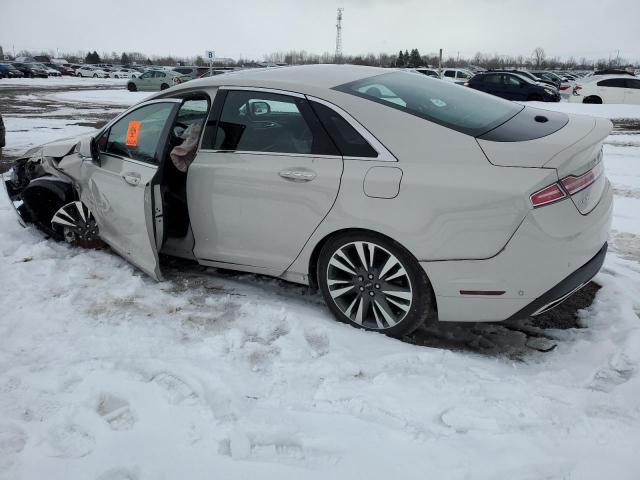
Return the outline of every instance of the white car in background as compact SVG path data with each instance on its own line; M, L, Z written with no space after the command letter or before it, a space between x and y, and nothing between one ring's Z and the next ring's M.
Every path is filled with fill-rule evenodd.
M442 79L446 81L452 82L458 84L463 84L467 82L474 76L474 73L468 70L464 69L447 68L442 71Z
M91 66L84 66L76 69L76 76L80 77L103 78L108 78L109 74L105 71L99 68Z
M120 69L116 68L109 72L109 77L117 79L122 78L128 79L133 78L137 78L141 74L134 70L124 68Z
M569 100L574 103L609 104L640 104L640 79L629 75L609 75L605 76L594 76L588 77L584 83L579 83L575 85Z

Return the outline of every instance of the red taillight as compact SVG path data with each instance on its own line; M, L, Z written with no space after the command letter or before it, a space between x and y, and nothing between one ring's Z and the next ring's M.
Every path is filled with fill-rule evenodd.
M579 176L570 175L565 177L558 182L550 185L532 194L530 199L534 208L542 206L564 199L569 195L573 195L583 190L591 185L603 174L604 170L602 162L599 162L596 166L587 172Z
M570 175L562 179L561 182L565 190L571 195L575 194L593 184L600 176L603 172L603 166L600 161L594 168L579 176Z
M562 91L566 90L570 88L570 85L566 84L564 84L560 86L560 90Z
M469 87L469 82L465 82L464 85L465 87Z
M554 183L534 193L530 197L530 199L534 208L546 205L557 201L562 199L566 197L566 193L562 189L558 183Z

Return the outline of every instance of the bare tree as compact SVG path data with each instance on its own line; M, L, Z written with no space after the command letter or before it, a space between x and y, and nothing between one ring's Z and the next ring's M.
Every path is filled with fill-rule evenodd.
M533 52L532 56L537 68L541 68L544 65L546 56L545 53L544 49L541 47L537 47Z

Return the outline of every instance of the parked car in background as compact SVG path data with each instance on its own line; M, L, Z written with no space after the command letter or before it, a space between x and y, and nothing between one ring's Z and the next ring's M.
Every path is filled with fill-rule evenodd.
M105 71L97 67L91 66L85 66L87 65L81 67L76 70L76 76L81 77L104 78L108 78L109 74Z
M183 80L191 80L202 77L206 73L209 71L209 67L195 66L181 66L179 67L174 67L173 71L177 72L183 75L186 78Z
M410 69L410 70L427 76L436 78L440 78L437 69L430 68L426 67L418 67L416 68Z
M539 79L552 82L559 90L563 82L561 77L552 72L543 70L531 70L530 73Z
M56 70L63 76L73 76L75 72L74 71L74 70L68 67L60 64L50 63L46 63L48 64L44 64L45 66Z
M19 70L9 63L0 63L0 78L21 78L25 76L24 73Z
M121 78L125 79L136 78L141 74L134 70L123 68L113 67L109 72L109 77L117 79Z
M471 88L485 92L509 100L528 101L560 102L560 97L558 90L551 86L542 86L526 77L517 74L505 72L480 72L471 79L465 85Z
M102 241L154 279L162 280L161 254L191 259L203 265L252 272L319 287L327 306L339 321L400 338L427 321L500 321L538 315L553 308L589 282L602 266L606 253L612 210L612 188L603 171L602 147L613 126L607 119L536 109L413 73L380 68L343 65L310 65L246 71L187 83L158 94L129 109L97 131L34 148L18 159L5 185L21 221L32 223L54 238L74 243ZM184 149L188 143L189 174L180 174Z
M49 67L42 63L36 63L32 65L34 65L46 71L49 78L50 77L60 77L62 76L59 70Z
M13 66L24 74L25 77L34 78L48 78L48 73L44 68L37 66L37 64L30 63L26 63L14 62Z
M474 75L474 73L468 70L464 69L457 69L447 68L442 71L442 79L451 82L462 85L470 80Z
M153 91L164 90L178 84L183 83L183 75L175 71L171 70L162 71L158 70L148 70L139 77L131 79L127 84L128 91Z
M558 91L559 88L554 81L539 78L535 76L532 72L525 70L517 70L495 69L491 69L486 72L496 72L513 73L528 78L532 81L542 86L548 86L552 87Z
M633 76L625 75L609 75L603 76L597 75L585 79L585 81L578 84L573 88L572 94L569 100L574 103L609 104L640 104L640 79Z

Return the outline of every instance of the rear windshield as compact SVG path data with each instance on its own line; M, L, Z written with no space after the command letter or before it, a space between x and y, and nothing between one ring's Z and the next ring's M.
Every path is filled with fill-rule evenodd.
M479 136L491 130L514 116L523 109L521 105L462 86L410 72L392 72L371 77L334 87L334 89L361 97L405 112L452 129L473 136Z

